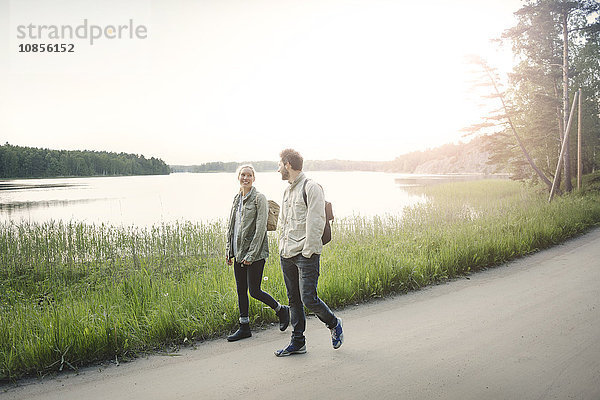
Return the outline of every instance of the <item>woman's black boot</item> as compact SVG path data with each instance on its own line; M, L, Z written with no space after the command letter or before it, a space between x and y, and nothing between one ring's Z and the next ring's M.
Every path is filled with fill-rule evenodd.
M289 324L290 320L290 310L288 306L282 305L281 306L280 310L275 314L278 316L279 320L279 327L280 331L285 331L287 328Z
M252 336L250 328L249 323L240 323L239 329L233 334L227 337L227 341L231 342L250 337Z

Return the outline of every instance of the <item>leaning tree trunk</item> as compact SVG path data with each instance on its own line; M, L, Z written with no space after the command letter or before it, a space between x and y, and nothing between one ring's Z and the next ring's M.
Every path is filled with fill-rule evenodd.
M504 98L497 85L492 73L491 69L484 63L481 64L489 79L492 85L497 96L501 101L505 114L507 120L515 138L525 157L530 165L536 173L543 183L545 183L549 190L553 189L552 188L552 183L538 167L526 149L519 135L518 134L510 116L509 110L504 100Z
M567 127L569 116L568 73L568 28L567 23L568 15L568 11L565 10L562 15L563 35L563 127ZM568 144L567 144L564 155L565 190L568 192L572 192L570 156L570 150ZM566 132L564 132L565 136Z

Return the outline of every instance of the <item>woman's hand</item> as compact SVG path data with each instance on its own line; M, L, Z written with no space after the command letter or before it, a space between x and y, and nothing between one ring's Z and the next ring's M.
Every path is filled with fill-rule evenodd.
M226 257L226 261L227 265L231 266L233 263L232 259L228 257Z
M251 262L248 261L244 259L243 261L242 259L242 264L247 266L252 264L251 263Z

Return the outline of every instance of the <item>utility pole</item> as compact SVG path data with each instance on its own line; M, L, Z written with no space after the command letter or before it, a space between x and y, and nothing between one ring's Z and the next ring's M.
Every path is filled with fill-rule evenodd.
M562 13L563 37L563 122L563 127L568 130L569 112L568 78L568 15L569 11L565 8ZM572 191L570 157L569 145L568 144L564 152L564 162L565 184L565 191L568 192ZM565 131L564 137L568 137L568 132Z
M578 91L579 96L578 103L578 139L577 144L578 142L577 153L578 164L577 175L577 189L579 190L581 189L582 167L582 107L582 90L580 87Z
M557 188L557 183L559 180L561 164L562 164L565 151L568 146L569 133L571 125L573 114L578 97L579 92L575 92L575 96L573 100L573 104L571 110L568 120L567 125L565 132L558 161L554 180L552 184L548 201L549 203L553 198L554 194Z

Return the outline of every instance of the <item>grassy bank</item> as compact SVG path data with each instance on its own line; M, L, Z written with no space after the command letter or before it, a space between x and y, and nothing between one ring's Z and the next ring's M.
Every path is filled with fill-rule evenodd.
M78 224L49 223L45 224L0 224L0 380L15 379L26 374L43 374L51 371L74 368L100 360L116 360L170 344L182 344L223 334L235 326L238 315L233 273L224 263L223 225L219 223L165 225L148 229L122 228ZM334 240L324 249L319 289L321 297L331 306L336 307L396 292L404 292L492 265L553 245L584 231L600 221L600 195L594 191L557 198L548 205L546 195L513 182L492 180L451 184L411 189L424 193L431 199L428 203L408 209L402 217L353 218L336 220L333 227ZM281 301L287 303L273 235L270 239L272 256L267 261L262 288ZM276 321L274 313L251 299L251 317L254 324Z

